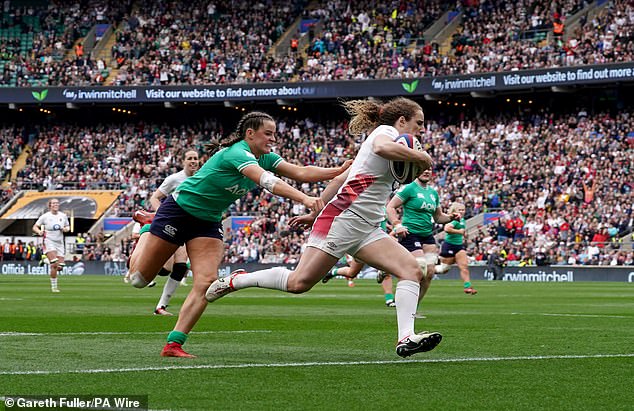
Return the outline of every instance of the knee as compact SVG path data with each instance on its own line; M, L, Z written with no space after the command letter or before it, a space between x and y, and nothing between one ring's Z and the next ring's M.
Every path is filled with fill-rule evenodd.
M181 281L184 277L186 274L188 270L187 265L186 263L174 263L170 277L171 278L176 281Z
M289 277L287 285L287 292L295 294L300 294L308 291L315 285L302 279L296 279Z
M145 278L139 271L135 271L130 277L130 281L133 287L138 288L142 288L146 287L149 283L149 281L145 279Z
M206 272L202 273L197 271L193 277L193 287L192 291L197 292L202 290L202 294L204 295L211 284L218 279L217 270L212 272Z
M424 258L415 258L413 255L412 258L405 261L400 265L400 269L398 273L394 272L393 274L401 280L409 280L419 282L424 278L424 272L426 272L426 268L427 264Z

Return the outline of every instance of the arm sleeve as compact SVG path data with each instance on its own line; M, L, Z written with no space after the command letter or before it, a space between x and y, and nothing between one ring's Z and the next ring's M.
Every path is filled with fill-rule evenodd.
M177 188L178 184L176 182L176 178L175 180L174 175L169 175L171 176L166 177L159 187L158 186L158 190L166 196L172 193Z
M241 149L237 150L228 150L224 158L225 162L229 167L234 168L241 172L248 166L258 164L258 162L254 155L251 152Z
M275 171L278 165L283 161L282 157L275 153L270 153L260 157L258 164L264 169L268 171Z
M402 187L397 191L395 195L399 197L402 201L404 204L409 199L410 195L410 184L407 185Z

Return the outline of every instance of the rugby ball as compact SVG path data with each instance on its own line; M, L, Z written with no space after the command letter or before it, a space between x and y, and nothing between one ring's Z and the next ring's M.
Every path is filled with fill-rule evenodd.
M420 173L419 166L415 163L399 160L390 160L389 165L390 171L396 181L402 184L407 184L415 180ZM402 134L395 139L396 143L404 145L412 149L423 151L422 146L417 138L410 134Z

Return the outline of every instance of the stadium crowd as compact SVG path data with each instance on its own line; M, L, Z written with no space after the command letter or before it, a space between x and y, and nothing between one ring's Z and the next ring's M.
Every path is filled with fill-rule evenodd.
M539 0L482 0L395 2L356 3L341 0L321 1L307 9L304 0L289 3L277 0L257 3L237 2L229 6L203 0L188 2L146 0L133 9L131 0L121 2L104 1L96 5L51 1L47 8L7 8L6 14L18 37L5 37L0 42L0 85L29 86L103 84L112 69L116 70L114 85L220 84L283 81L313 81L359 79L405 78L632 61L634 45L634 7L628 0L613 0L595 16L583 16L576 27L566 28L567 19L590 3L584 0L561 0L554 2ZM107 21L119 28L111 50L112 64L108 67L106 58L92 59L66 52L93 24ZM318 28L303 33L310 39L308 48L277 56L270 49L297 18L314 19ZM463 15L463 23L453 35L449 51L442 50L438 44L422 41L424 31L447 12ZM18 36L28 36L32 44L26 48ZM63 59L65 53L75 58Z
M139 10L127 22L124 29L116 34L116 42L111 51L119 70L114 85L162 84L221 84L289 80L287 74L294 72L295 60L290 58L277 61L266 53L301 13L306 2L301 0L289 1L274 0L256 3L241 1L228 4L199 0L188 2L162 1L158 2L148 0L141 2Z
M575 32L565 33L566 19L589 4L582 0L519 0L482 0L355 3L341 0L321 1L307 11L305 1L238 2L229 6L209 2L141 1L133 11L131 0L99 3L49 1L46 7L16 7L5 1L2 11L3 31L0 41L0 86L101 84L108 69L104 60L93 61L77 53L68 60L63 55L94 23L123 23L111 51L118 73L114 84L207 84L302 80L362 79L457 74L634 60L634 5L625 0L614 0L592 18L583 18ZM470 240L470 250L475 261L484 261L490 252L503 250L509 264L531 263L632 264L632 251L621 249L617 239L632 231L632 191L630 173L634 135L634 121L626 109L618 115L579 111L561 116L539 110L518 114L466 118L459 124L443 121L429 122L424 144L436 160L435 170L444 208L458 198L466 203L469 216L495 209L497 222L477 228ZM15 180L4 185L0 200L5 205L19 189L119 189L123 191L110 214L128 217L137 208L148 208L148 198L166 176L180 169L180 153L191 147L202 153L203 143L226 134L219 121L211 120L203 124L174 127L141 122L86 126L63 124L35 128L28 137L23 129L9 126L0 127L1 163L4 179L29 138L34 151ZM253 215L253 222L229 234L227 261L291 262L297 259L305 233L287 229L287 219L304 211L300 207L257 190L235 205L231 213ZM278 123L279 153L302 164L335 165L355 153L360 141L347 135L345 120L319 124L309 119L285 119ZM320 20L320 31L312 32L305 63L299 50L277 60L268 51L299 16ZM417 44L425 29L450 10L463 13L464 20L445 56L432 44ZM129 252L129 242L105 254L97 238L94 258ZM553 41L536 37L540 32L558 30ZM301 188L316 195L324 185L306 184Z
M78 41L96 24L111 24L116 25L130 12L132 0L116 1L106 0L98 2L79 1L73 2L51 0L40 5L36 3L26 6L16 5L5 0L2 12L2 34L0 38L0 86L28 87L32 86L69 85L77 86L102 84L109 72L103 59L91 60L89 56L83 53L83 46Z
M573 14L584 8L588 2L580 0L571 0L547 3L527 0L522 2L510 1L481 2L477 7L465 7L462 27L453 35L451 51L436 74L442 75L543 68L631 61L634 48L634 6L629 1L619 0L612 2L591 19L584 15L577 27L566 32L566 20Z
M506 250L510 263L546 261L537 255L545 252L550 263L610 264L631 263L631 250L620 249L618 239L632 230L632 184L629 178L634 142L634 120L626 109L616 116L606 112L589 114L583 108L572 114L558 115L537 108L516 115L476 116L460 123L429 120L423 143L435 160L436 184L441 194L442 205L445 210L452 201L459 200L466 204L469 216L488 211L499 217L498 222L477 228L469 240L471 254L476 261L485 261L487 253L496 247ZM42 128L35 142L32 155L14 183L15 189L122 189L122 194L110 212L111 216L130 216L135 209L147 208L150 196L166 176L181 169L180 154L191 146L203 154L203 143L226 134L219 122L210 120L203 124L177 127L143 123L128 123L87 127L64 125ZM287 222L290 217L304 213L303 207L275 197L263 190L255 190L234 205L230 214L252 216L254 221L230 233L227 243L227 261L293 262L298 256L306 233L289 229ZM348 136L346 121L315 122L308 118L285 118L278 122L277 151L284 157L300 164L337 165L356 152L361 139ZM314 194L320 193L323 184L303 184L301 190ZM122 253L129 251L129 244L123 244ZM12 135L9 128L4 128L4 135Z

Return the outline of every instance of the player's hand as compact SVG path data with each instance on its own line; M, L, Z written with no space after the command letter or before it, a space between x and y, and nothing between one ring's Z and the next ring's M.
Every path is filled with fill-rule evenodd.
M300 216L296 216L289 219L288 225L293 228L306 228L312 226L316 217L313 213L309 213L311 214L307 214Z
M302 203L309 209L314 212L318 212L324 207L324 203L322 199L319 197L314 197L306 196Z
M354 160L348 159L350 160L346 160L339 168L339 174L343 173L344 172L352 165L353 161Z
M406 227L400 224L398 224L394 227L393 231L396 237L403 237L410 233Z
M451 216L450 215L452 221L460 221L461 219L461 215L458 213L452 213Z

